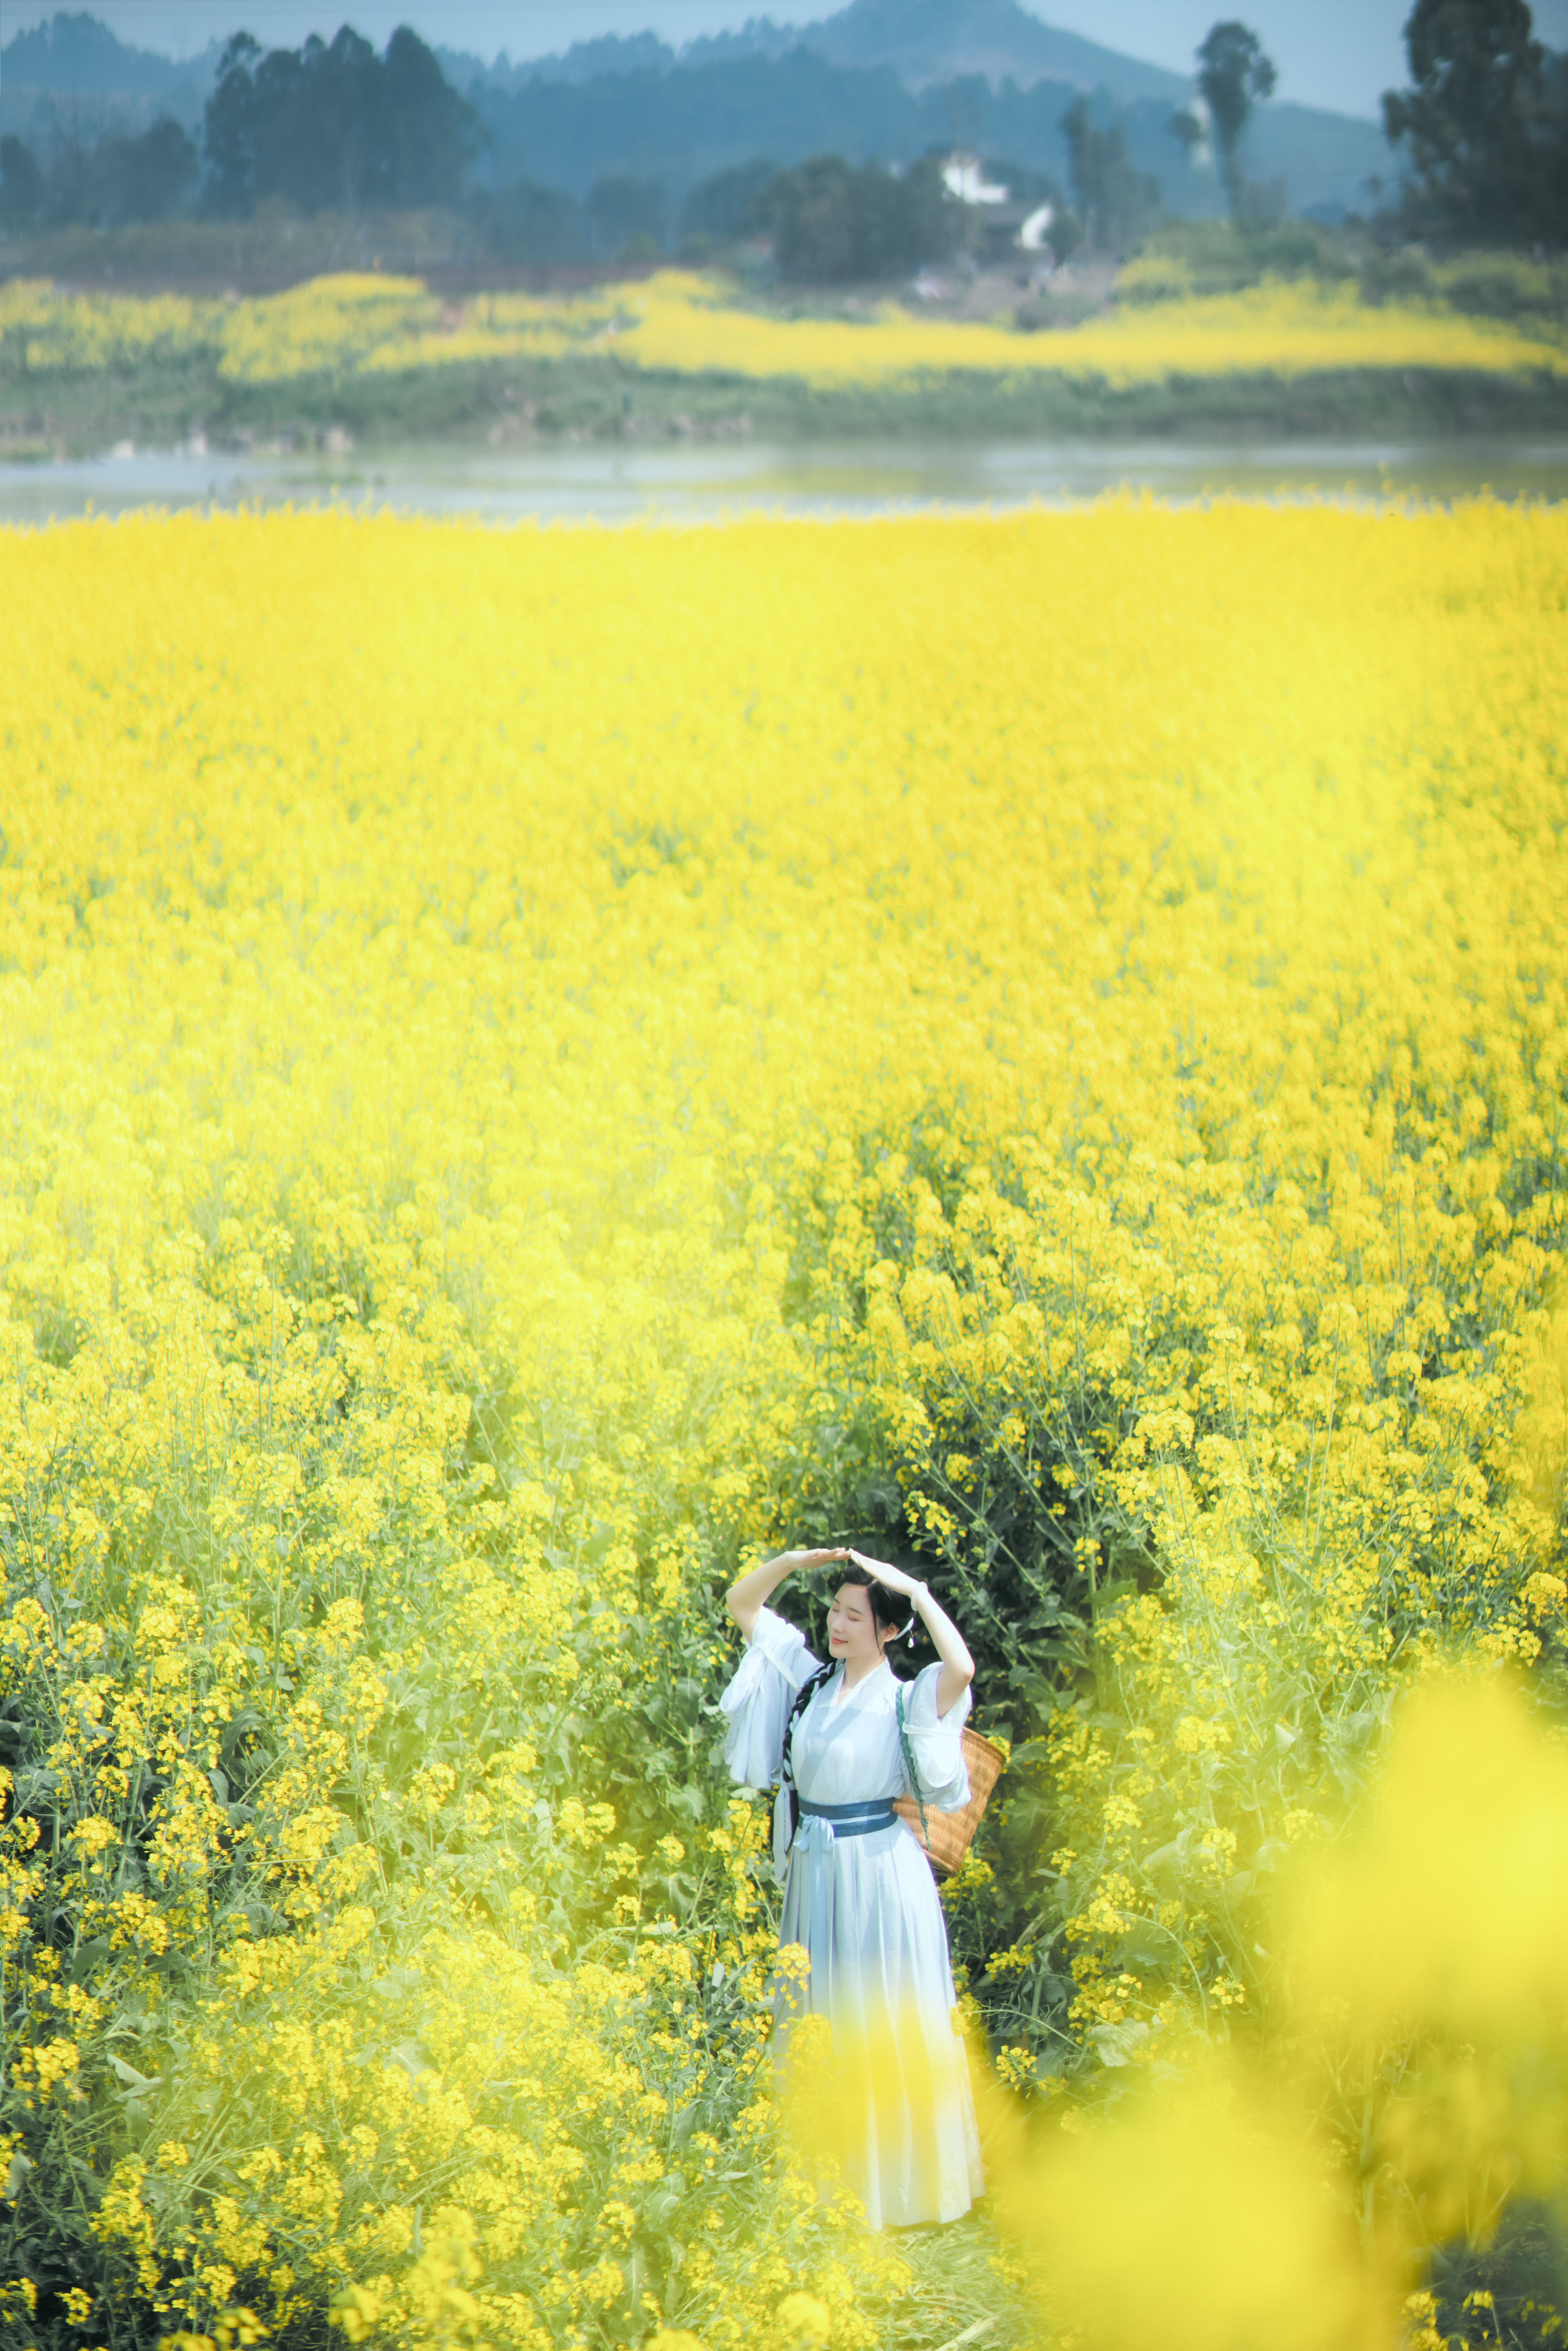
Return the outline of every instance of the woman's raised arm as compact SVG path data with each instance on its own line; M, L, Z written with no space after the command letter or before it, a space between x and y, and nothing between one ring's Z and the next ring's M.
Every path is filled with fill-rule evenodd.
M846 1562L852 1556L846 1550L828 1549L783 1552L737 1581L727 1592L725 1605L749 1644L760 1612L774 1590L792 1573L836 1562Z
M941 1662L936 1695L939 1717L946 1716L972 1681L975 1670L972 1658L958 1627L936 1602L928 1586L899 1568L852 1552L847 1554L854 1563L870 1572L886 1589L907 1597L923 1623Z

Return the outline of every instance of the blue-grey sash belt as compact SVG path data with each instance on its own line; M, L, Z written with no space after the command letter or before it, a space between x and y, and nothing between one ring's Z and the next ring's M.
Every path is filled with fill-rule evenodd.
M833 1837L864 1835L889 1826L897 1817L891 1799L837 1805L819 1805L801 1798L799 1807L803 1823L808 1820L821 1820L829 1824Z

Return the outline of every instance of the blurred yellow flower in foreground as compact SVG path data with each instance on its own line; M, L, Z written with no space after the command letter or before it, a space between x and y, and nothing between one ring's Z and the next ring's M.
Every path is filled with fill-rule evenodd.
M1177 2351L1220 2351L1241 2341L1284 2347L1393 2344L1402 2339L1410 2303L1428 2248L1456 2240L1485 2248L1514 2195L1536 2199L1568 2224L1568 1999L1562 1965L1568 1888L1568 1759L1515 1688L1499 1681L1440 1676L1406 1702L1363 1819L1291 1877L1270 1931L1292 2028L1273 2048L1250 2035L1183 2048L1109 2114L1088 2119L1074 2108L1010 2165L1002 2189L1052 2338L1063 2328L1089 2351L1157 2340Z

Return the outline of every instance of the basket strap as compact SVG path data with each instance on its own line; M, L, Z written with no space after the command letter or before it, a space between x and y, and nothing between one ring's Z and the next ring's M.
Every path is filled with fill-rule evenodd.
M903 1686L896 1684L896 1708L899 1740L905 1769L910 1790L919 1809L923 1840L928 1855L930 1851L928 1818L921 1793L906 1722Z

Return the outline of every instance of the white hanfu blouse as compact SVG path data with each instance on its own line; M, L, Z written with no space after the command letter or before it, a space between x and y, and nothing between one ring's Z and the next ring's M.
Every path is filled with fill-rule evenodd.
M984 2187L965 2048L953 2025L954 1991L944 1918L929 1865L901 1820L865 1834L838 1834L831 1817L804 1811L791 1844L789 1792L781 1783L774 1814L774 1860L784 1892L780 1946L804 1945L811 1966L797 2004L831 2021L835 2045L876 2051L875 2090L846 2170L874 2227L957 2220ZM902 1687L906 1731L922 1800L929 1812L961 1809L970 1793L961 1742L969 1691L941 1718L937 1712L938 1664L899 1686L886 1660L846 1692L842 1667L815 1695L794 1725L791 1761L803 1805L865 1809L911 1791L898 1732L897 1701ZM760 1611L744 1659L720 1701L728 1719L725 1756L735 1782L761 1789L780 1783L784 1728L796 1691L820 1667L801 1634L766 1606Z

